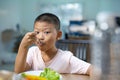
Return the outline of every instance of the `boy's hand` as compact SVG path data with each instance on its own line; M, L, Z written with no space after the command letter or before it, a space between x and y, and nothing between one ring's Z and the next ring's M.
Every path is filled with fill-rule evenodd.
M21 42L22 47L27 48L31 45L35 43L36 39L36 33L34 32L30 32L26 33Z

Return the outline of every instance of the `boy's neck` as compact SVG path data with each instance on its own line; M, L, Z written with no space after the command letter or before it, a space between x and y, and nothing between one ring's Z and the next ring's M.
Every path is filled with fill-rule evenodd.
M54 58L57 53L58 49L57 51L57 48L53 48L55 49L50 49L46 51L41 51L42 59L43 57L44 62L47 62Z

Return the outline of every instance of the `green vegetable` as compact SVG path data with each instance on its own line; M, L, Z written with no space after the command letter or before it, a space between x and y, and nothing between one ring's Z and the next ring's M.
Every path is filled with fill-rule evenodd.
M45 68L43 72L41 72L40 77L44 77L48 80L60 80L60 74L53 70L49 68Z
M26 74L24 73L21 74L22 77L26 77Z

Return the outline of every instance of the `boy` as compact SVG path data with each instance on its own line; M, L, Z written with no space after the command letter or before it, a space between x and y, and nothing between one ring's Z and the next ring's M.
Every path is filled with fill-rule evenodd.
M60 73L72 73L83 74L87 74L89 75L91 71L91 65L88 63L81 60L74 56L73 55L70 51L64 51L60 49L57 49L55 45L56 41L62 36L62 32L60 30L60 22L59 18L55 15L50 13L45 13L40 15L35 19L34 26L34 31L32 32L28 32L23 38L19 47L18 53L16 57L15 66L15 72L18 73L30 70L41 70L47 67L52 69ZM33 44L37 45L35 46L29 47Z

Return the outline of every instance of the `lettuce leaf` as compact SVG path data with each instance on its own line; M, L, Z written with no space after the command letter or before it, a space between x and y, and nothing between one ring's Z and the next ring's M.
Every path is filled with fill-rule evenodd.
M44 77L48 80L60 80L60 74L53 70L49 68L45 68L43 72L41 72L40 77Z

